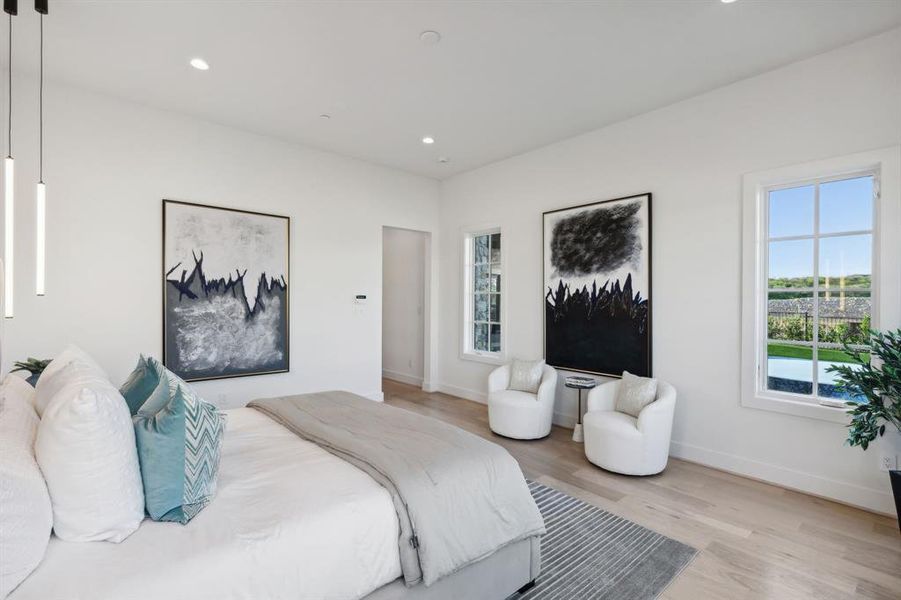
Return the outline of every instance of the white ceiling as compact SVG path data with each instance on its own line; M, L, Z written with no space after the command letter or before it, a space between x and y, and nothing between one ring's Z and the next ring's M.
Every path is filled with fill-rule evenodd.
M120 1L54 1L45 23L48 78L440 179L614 122L901 25L901 0L741 0L729 5L716 0L666 0L578 2L422 2ZM35 72L37 19L29 0L21 0L15 28L15 68ZM420 32L437 29L443 37L438 45L423 45ZM190 57L203 56L212 68L202 73L187 66ZM419 141L426 134L438 141L428 148ZM451 162L439 165L438 157L447 156Z

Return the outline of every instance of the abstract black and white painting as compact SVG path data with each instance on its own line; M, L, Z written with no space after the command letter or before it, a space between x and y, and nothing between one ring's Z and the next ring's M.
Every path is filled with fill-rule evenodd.
M174 201L163 200L164 336L164 365L188 381L289 371L289 217Z
M545 357L549 365L565 369L619 377L624 370L637 375L651 376L651 193L544 212L544 243Z

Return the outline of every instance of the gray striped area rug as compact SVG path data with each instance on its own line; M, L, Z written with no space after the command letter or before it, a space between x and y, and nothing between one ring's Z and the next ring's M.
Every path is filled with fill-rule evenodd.
M547 532L541 541L541 573L533 588L512 597L520 600L550 600L601 599L632 600L656 598L696 555L695 549L554 489L535 482L529 482L530 490L545 521Z

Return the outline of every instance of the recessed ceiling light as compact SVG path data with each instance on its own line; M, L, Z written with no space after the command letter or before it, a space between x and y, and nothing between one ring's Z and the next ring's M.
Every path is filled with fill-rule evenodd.
M204 71L209 70L210 66L204 59L198 57L190 60L190 65L194 68L198 70Z
M727 4L733 3L737 1L735 0L721 0L722 3Z
M434 45L440 42L441 36L439 32L431 30L425 30L420 35L420 39L423 44L428 45Z
M430 145L435 143L435 139L433 137L429 136L425 136L421 140L423 144Z
M331 119L331 115L323 113L319 115L320 119L327 120Z

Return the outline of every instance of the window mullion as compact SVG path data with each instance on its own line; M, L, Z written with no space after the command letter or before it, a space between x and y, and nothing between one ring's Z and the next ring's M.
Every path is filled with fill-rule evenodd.
M467 351L471 352L475 351L476 346L474 334L475 326L475 312L476 290L475 272L477 259L476 254L476 246L477 234L469 235L467 247L470 260L466 260L467 266L467 274L466 279L469 285L467 304L466 317L464 326L466 330L465 333L467 341Z
M820 223L820 182L814 185L814 237L813 242L814 246L813 257L813 310L812 347L812 387L811 391L813 398L818 398L819 394L818 352L819 330L819 290L820 286L819 267Z
M492 252L492 234L488 234L488 248L486 258L486 266L488 277L485 299L487 303L486 306L486 310L485 325L487 338L486 343L486 352L491 354L491 336L490 313L490 297L492 274L492 264L491 260Z
M478 298L478 282L476 274L480 265L480 262L477 256L477 241L480 236L476 235L473 238L473 248L474 264L471 275L473 283L472 300L473 322L471 327L472 345L471 347L473 352L479 353L481 351L478 348L475 331L479 322L476 317L476 309Z
M758 337L757 384L759 390L768 390L769 354L769 340L770 336L769 325L769 289L770 275L769 271L770 235L770 190L765 190L763 197L763 202L758 205L758 210L762 211L764 217L761 221L762 230L759 235L765 240L760 250L759 258L762 262L761 272L763 276L762 286L762 311L764 332L762 343Z

